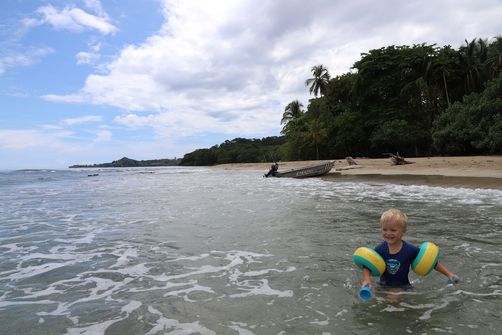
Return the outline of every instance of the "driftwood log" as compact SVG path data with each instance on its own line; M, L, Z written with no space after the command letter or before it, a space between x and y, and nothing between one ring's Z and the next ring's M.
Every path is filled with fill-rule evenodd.
M354 165L358 165L358 163L351 157L350 156L346 157L346 159L347 163L351 166Z
M395 155L391 153L384 153L384 155L386 155L390 157L392 165L396 165L413 164L414 162L409 161L405 160L405 158L400 156L398 152Z

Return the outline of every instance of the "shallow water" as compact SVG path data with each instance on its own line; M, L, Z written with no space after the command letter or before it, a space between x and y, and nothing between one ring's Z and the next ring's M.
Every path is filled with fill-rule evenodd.
M263 179L261 171L230 171L200 168L173 168L42 171L0 172L0 334L395 334L409 333L498 334L502 324L499 306L502 294L502 191L387 184L374 182L336 182L317 179ZM446 278L435 272L426 277L411 276L415 289L404 292L387 292L377 287L374 300L363 302L356 296L361 277L351 261L352 252L359 246L374 246L380 242L378 219L382 211L390 207L399 207L411 217L407 240L417 245L426 240L435 242L442 250L441 262L461 276L462 284L456 287L446 284Z

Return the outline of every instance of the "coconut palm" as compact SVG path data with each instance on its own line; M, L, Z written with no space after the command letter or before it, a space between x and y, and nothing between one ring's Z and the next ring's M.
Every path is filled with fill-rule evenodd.
M483 67L488 55L487 50L487 41L480 38L478 40L474 39L471 41L465 40L465 46L460 47L460 59L465 75L465 84L466 94L474 92L480 91L485 82L484 77L484 71Z
M309 90L310 94L314 93L314 96L322 95L325 93L330 77L328 70L324 65L320 64L312 67L311 71L313 75L313 78L308 79L304 82L306 86L310 86Z
M291 121L298 119L303 112L303 104L298 101L299 100L295 100L291 102L290 102L285 108L281 121L281 125L284 124L286 125Z
M488 46L488 53L487 66L489 74L489 80L494 79L498 77L502 72L502 36L497 36L493 42Z

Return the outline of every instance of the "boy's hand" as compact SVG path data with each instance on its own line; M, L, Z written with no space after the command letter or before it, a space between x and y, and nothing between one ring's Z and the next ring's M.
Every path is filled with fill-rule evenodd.
M459 276L456 274L452 273L448 273L447 277L449 278L448 283L450 283L454 285L458 285L460 281Z
M457 285L460 281L460 280L457 274L450 272L444 265L439 262L438 262L435 269L439 272L446 276L449 280L448 279L448 283L452 283L453 285Z
M362 283L361 288L362 288L367 285L371 288L372 286L371 279L369 278L365 279L367 278L365 278Z

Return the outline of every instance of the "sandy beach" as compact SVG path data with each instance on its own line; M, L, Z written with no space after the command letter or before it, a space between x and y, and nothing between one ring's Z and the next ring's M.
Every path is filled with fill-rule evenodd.
M358 165L350 166L345 159L336 159L334 167L328 175L321 177L330 180L376 181L406 184L477 188L485 188L502 189L502 156L467 156L463 157L428 157L410 158L404 157L413 164L399 165L392 165L390 158L371 159L365 158L354 158ZM240 163L238 164L224 164L215 166L215 168L257 170L267 172L271 163ZM290 162L279 162L279 170L285 170L314 164L318 161L294 161Z

